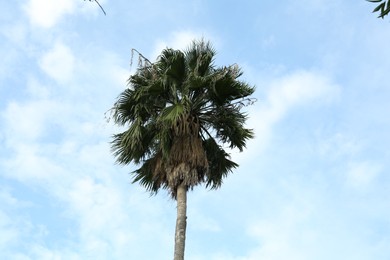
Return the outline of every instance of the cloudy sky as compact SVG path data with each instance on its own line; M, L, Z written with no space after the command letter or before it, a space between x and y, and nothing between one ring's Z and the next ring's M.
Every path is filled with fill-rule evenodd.
M210 40L218 52L216 65L240 64L244 72L242 79L256 86L257 103L248 109L250 117L248 125L255 130L256 136L243 153L230 151L241 167L229 176L220 190L212 192L200 186L189 193L186 260L327 260L331 259L390 260L390 89L388 77L390 66L390 21L376 18L371 12L375 6L363 0L266 0L262 1L150 0L99 0L106 12L106 17L95 3L81 0L17 0L1 2L0 38L0 259L54 259L172 259L176 210L175 203L165 191L153 197L142 188L132 183L129 174L135 167L116 165L109 146L110 136L119 130L106 120L104 114L111 107L119 93L126 88L126 80L134 68L130 67L131 49L135 48L153 61L166 46L183 49L194 39L204 38Z

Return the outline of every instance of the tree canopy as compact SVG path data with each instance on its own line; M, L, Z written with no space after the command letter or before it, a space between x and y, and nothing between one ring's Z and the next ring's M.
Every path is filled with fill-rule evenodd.
M203 41L195 42L185 51L176 50L168 48L163 51L155 63L146 62L140 63L136 73L129 78L129 87L121 93L113 108L113 118L116 124L128 127L126 131L113 136L112 147L118 163L123 164L133 163L141 166L133 172L134 182L138 182L154 194L161 188L168 189L175 198L178 185L183 183L189 189L203 182L209 187L213 189L220 187L223 179L232 169L238 166L235 162L231 161L229 155L220 144L225 143L231 148L238 148L241 152L245 146L247 140L253 137L253 131L244 127L247 118L246 114L240 111L244 104L251 101L248 97L254 92L254 88L246 83L237 79L243 74L236 64L219 68L214 65L214 57L216 53L209 43Z

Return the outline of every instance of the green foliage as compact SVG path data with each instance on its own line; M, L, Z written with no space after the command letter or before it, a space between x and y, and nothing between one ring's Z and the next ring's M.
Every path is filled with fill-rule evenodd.
M238 148L241 152L245 147L246 141L253 137L253 131L244 127L247 117L245 113L241 112L242 107L250 104L254 101L249 97L254 91L254 87L238 79L243 74L237 65L222 67L216 67L213 62L216 53L209 43L202 40L193 42L191 46L185 51L175 50L168 48L163 50L155 63L149 61L139 62L137 70L128 80L129 87L120 94L112 109L112 117L115 123L127 127L126 131L114 135L112 141L112 149L118 163L123 164L133 163L141 166L132 173L134 182L138 182L154 194L161 188L168 189L174 197L178 185L184 183L189 189L201 183L213 189L219 188L224 177L238 165L230 160L230 155L218 144L226 144L231 148Z
M389 14L390 10L390 0L387 0L387 2L382 0L366 0L373 3L381 3L372 11L374 12L378 12L380 13L378 17L383 19L385 16Z

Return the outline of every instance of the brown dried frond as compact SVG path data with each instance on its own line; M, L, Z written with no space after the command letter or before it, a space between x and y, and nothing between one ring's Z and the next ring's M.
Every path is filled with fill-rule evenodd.
M172 128L173 139L168 158L164 157L161 150L154 156L151 167L153 182L155 188L165 187L169 189L173 198L176 198L176 189L180 184L184 184L188 190L203 182L205 177L208 172L209 168L207 157L204 149L202 140L199 134L199 130L200 128L198 119L189 115L182 115Z
M199 135L199 123L197 118L184 114L173 128L174 136L169 158L166 169L168 186L174 191L179 184L184 183L189 189L197 185L203 181L209 167L207 157L203 146L201 137Z
M191 188L195 186L201 182L200 177L201 177L203 181L203 176L199 176L199 172L195 169L190 167L189 164L185 163L181 163L173 167L168 167L167 169L168 171L167 180L169 187L172 187L172 195L175 196L176 189L180 184L184 184L187 188Z
M164 164L163 157L161 152L159 152L156 157L155 157L153 162L154 166L153 171L153 181L157 187L160 187L166 185L167 181L166 180L166 175L167 177L166 170Z

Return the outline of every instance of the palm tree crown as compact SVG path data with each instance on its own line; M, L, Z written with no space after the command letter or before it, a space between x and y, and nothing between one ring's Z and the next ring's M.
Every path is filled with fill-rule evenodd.
M222 67L215 67L214 62L215 52L209 43L202 40L193 42L191 46L185 51L175 50L168 48L163 50L155 63L148 63L140 64L136 72L128 80L129 87L120 94L112 109L114 122L119 125L125 126L127 130L113 136L112 147L117 163L124 164L134 163L141 166L133 172L134 182L139 182L154 194L161 188L167 189L175 199L178 185L184 184L187 190L201 183L213 189L220 187L223 179L232 169L238 166L235 162L231 161L229 155L220 144L226 144L231 148L238 148L241 152L245 146L247 140L253 137L253 131L244 127L247 115L241 111L244 100L254 92L255 88L237 79L243 74L237 65Z

